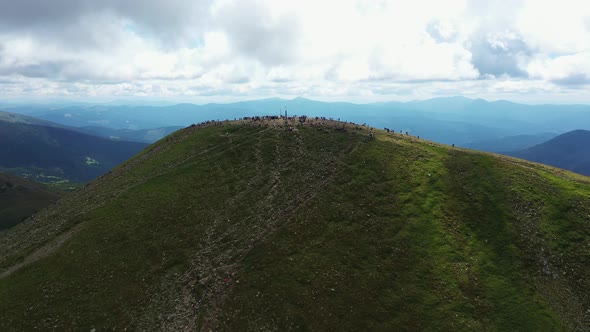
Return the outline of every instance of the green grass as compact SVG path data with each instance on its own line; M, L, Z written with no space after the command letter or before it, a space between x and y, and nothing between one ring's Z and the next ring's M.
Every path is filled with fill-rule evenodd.
M127 327L147 330L188 328L207 330L467 330L554 331L588 329L589 283L590 188L585 179L538 166L450 148L423 141L380 132L374 140L365 131L336 132L331 126L299 128L297 132L255 124L233 123L179 131L157 143L109 174L66 198L62 204L42 214L37 224L25 224L0 237L0 268L4 270L43 248L41 258L0 279L0 330L54 329L59 330L121 329ZM69 231L73 234L57 249L46 250L54 238Z

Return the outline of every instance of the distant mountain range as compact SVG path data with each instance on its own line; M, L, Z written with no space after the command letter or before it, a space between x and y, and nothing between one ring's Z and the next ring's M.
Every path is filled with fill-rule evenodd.
M464 146L478 142L493 141L506 137L524 135L536 136L546 134L556 135L578 129L590 130L590 106L582 105L528 105L502 101L489 102L482 99L470 99L462 97L453 97L407 102L387 102L367 104L357 104L342 102L323 102L300 98L288 100L276 98L220 104L216 103L201 105L187 104L148 106L108 104L92 105L35 105L5 106L3 110L27 115L69 126L80 127L98 126L114 129L129 129L134 130L185 126L202 121L220 119L231 119L255 115L277 115L286 110L290 114L331 117L335 119L364 123L381 128L386 127L439 142Z
M35 213L48 206L58 200L64 193L56 189L15 176L3 173L0 173L0 231L7 229L21 222Z
M544 143L520 151L509 153L511 155L520 158L553 166L565 169L585 175L590 176L590 131L584 130L576 130L558 136Z
M0 112L0 170L42 182L86 182L107 172L143 149L148 144L137 142L116 141L79 132L56 124L52 124L24 117L20 118ZM3 121L9 117L12 121Z

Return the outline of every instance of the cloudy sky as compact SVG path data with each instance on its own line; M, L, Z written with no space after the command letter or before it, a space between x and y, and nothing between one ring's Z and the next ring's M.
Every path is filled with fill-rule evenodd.
M590 4L585 0L366 0L233 0L0 0L0 98L114 98L141 97L177 100L208 101L301 96L325 100L375 101L420 99L454 95L533 102L590 103Z

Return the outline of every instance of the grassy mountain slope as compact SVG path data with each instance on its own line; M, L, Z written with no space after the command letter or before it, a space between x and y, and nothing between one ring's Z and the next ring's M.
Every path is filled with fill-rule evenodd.
M511 155L528 160L558 167L585 175L590 175L590 131L584 130L576 130L558 136L546 142L518 152L511 153Z
M52 329L61 330L121 329L160 330L511 330L587 330L590 326L590 245L590 178L515 159L454 149L406 136L376 131L376 138L370 138L368 129L349 125L345 133L336 129L337 123L299 127L297 131L287 131L279 122L237 122L185 128L154 144L113 171L0 236L0 330Z
M44 182L57 182L66 180L72 182L85 182L105 173L148 146L144 143L132 142L114 141L82 133L64 128L0 121L0 169L21 176Z
M21 222L35 213L55 202L64 194L60 191L47 187L41 184L32 182L22 178L3 173L0 173L0 231L7 229Z

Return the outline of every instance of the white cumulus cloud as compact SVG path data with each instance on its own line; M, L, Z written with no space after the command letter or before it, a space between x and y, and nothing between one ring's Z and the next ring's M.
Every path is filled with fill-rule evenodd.
M0 94L7 97L45 96L50 97L94 97L143 96L227 100L246 97L305 96L327 99L375 100L423 98L442 95L462 95L535 101L540 95L589 101L579 90L590 85L590 5L580 0L517 0L508 2L496 0L413 0L298 0L149 0L145 1L35 0L10 1L0 0Z

